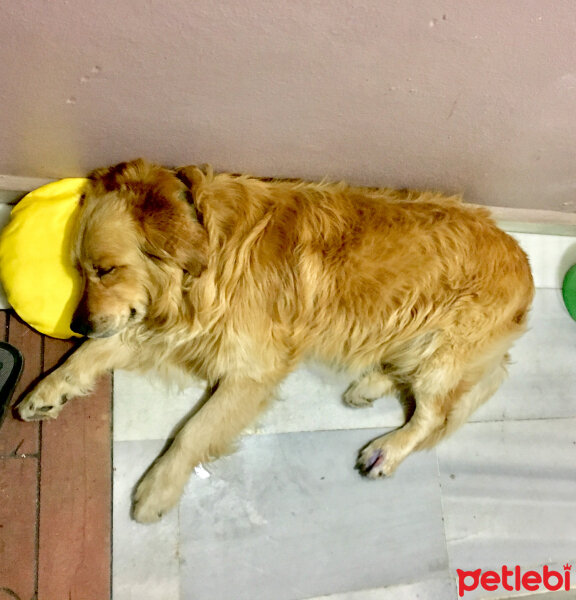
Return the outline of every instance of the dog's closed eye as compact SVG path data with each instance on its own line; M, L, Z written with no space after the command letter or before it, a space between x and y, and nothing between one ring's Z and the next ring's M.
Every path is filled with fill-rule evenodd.
M94 269L98 278L102 278L107 275L111 274L116 271L117 267L113 266L114 267L105 267L107 268L94 266Z

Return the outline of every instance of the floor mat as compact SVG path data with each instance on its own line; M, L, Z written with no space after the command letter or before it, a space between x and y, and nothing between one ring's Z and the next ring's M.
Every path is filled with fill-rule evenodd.
M1 426L7 413L12 395L22 372L23 364L23 358L21 353L13 346L4 342L0 342L0 426Z

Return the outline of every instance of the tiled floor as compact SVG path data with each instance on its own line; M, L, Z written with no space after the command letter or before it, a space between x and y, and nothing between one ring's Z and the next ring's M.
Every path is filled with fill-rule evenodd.
M0 432L0 599L39 600L61 600L70 599L103 600L110 597L111 488L111 382L109 378L101 381L91 397L82 402L72 403L57 421L46 423L23 423L8 416ZM15 395L15 399L42 373L52 368L71 347L70 343L46 338L36 333L5 311L0 311L0 339L6 339L22 351L25 359L24 372Z
M562 275L576 260L576 238L532 235L518 235L531 257L538 288L529 331L515 346L509 379L496 396L473 416L472 421L434 451L411 456L390 481L366 481L353 468L357 449L381 431L401 424L402 413L394 399L383 399L370 409L350 409L338 399L348 382L316 366L304 366L284 383L272 408L240 443L237 453L211 464L191 478L180 506L157 525L141 526L129 520L129 497L132 487L163 446L163 440L202 396L201 385L182 392L167 389L155 380L120 372L115 373L113 600L296 600L328 598L335 600L449 600L458 598L456 570L491 569L519 565L523 570L553 568L563 573L562 564L571 563L576 571L576 326L565 313L559 290ZM500 590L493 592L467 591L465 598L495 598L529 593ZM551 596L557 600L576 596L576 589Z

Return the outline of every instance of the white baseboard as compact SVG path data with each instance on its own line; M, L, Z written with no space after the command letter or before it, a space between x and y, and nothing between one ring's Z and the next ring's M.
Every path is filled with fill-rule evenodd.
M12 204L16 202L27 193L48 183L55 181L55 179L45 178L24 177L5 175L0 175L0 204Z
M556 211L552 211L531 209L521 209L501 207L487 207L504 230L511 232L521 232L543 234L576 236L576 213L565 213Z
M11 206L4 204L0 204L0 232L9 221L10 217ZM3 288L0 282L0 309L5 309L10 308L10 304L8 302Z
M55 181L57 179L51 178L21 177L19 176L4 175L0 174L0 190L16 192L28 192L48 183Z

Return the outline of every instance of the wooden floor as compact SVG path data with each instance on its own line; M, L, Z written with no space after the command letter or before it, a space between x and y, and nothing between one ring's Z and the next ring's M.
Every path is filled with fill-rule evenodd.
M111 482L112 472L111 449L111 377L102 379L90 398L69 402L57 420L43 423L25 423L15 420L9 413L0 431L0 599L37 600L106 600L110 599L111 561ZM34 332L9 312L0 311L0 337L18 348L24 354L25 364L22 378L14 396L14 401L43 373L51 369L73 347L71 342L51 339Z

